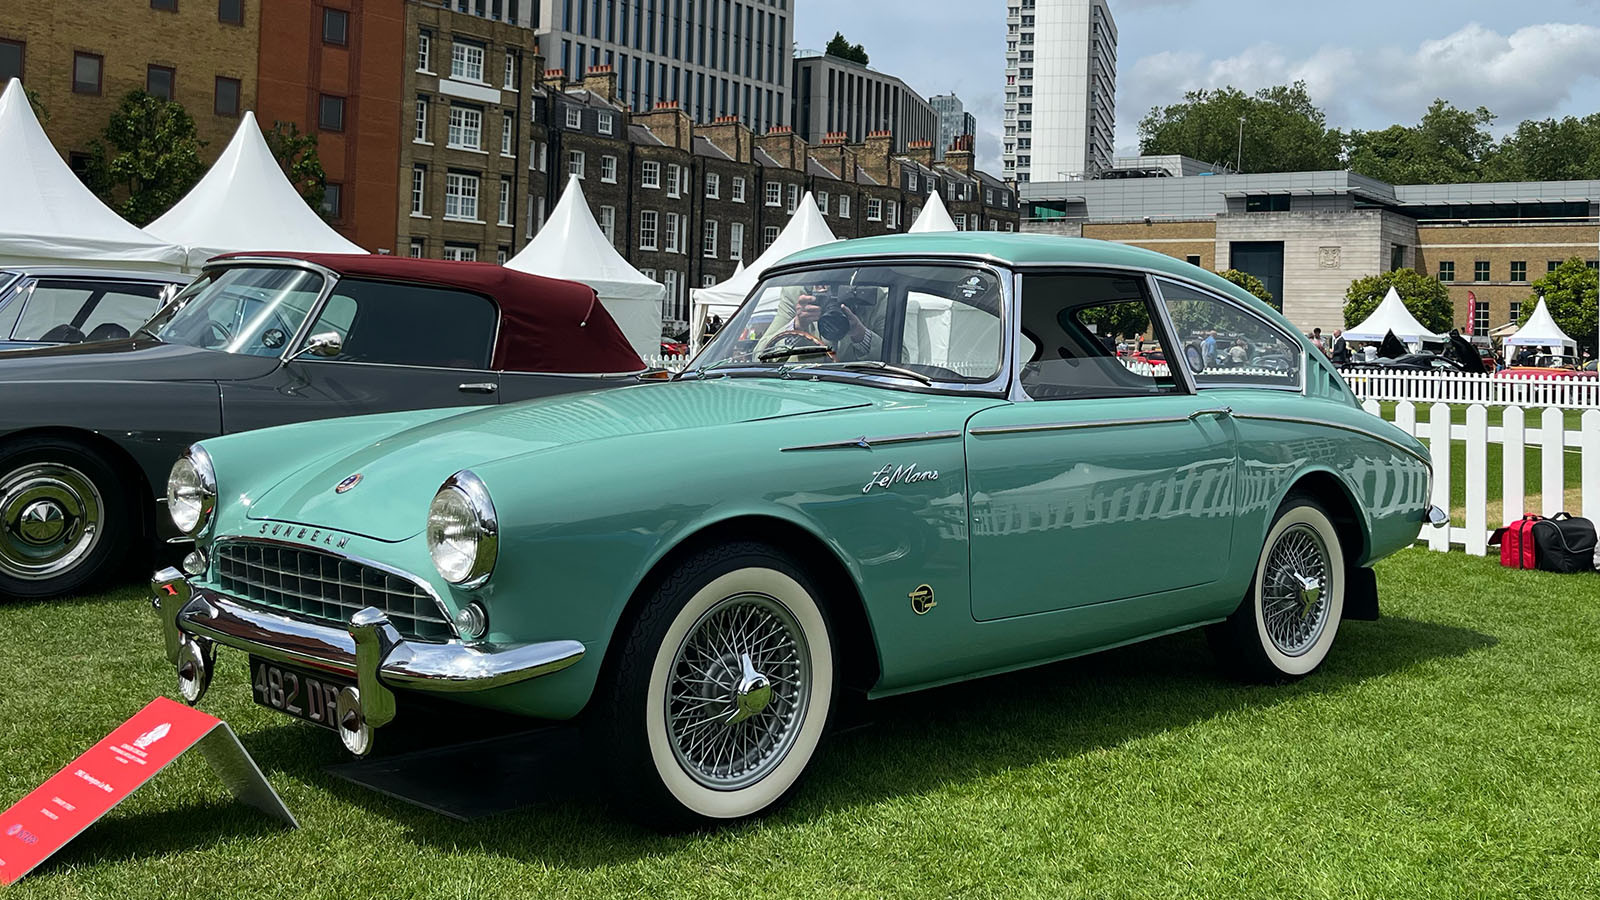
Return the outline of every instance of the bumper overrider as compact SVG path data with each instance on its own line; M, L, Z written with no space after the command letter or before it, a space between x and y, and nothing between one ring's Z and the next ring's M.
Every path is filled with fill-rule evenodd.
M489 690L557 672L578 662L586 652L583 643L569 640L516 644L435 643L405 640L383 612L371 606L357 611L343 630L256 607L191 583L181 571L168 567L153 575L154 605L161 622L168 660L176 666L181 696L191 704L197 703L208 689L214 668L215 647L219 644L276 662L336 673L356 681L338 693L337 729L345 748L361 756L372 750L373 730L393 720L396 708L393 689L445 694Z

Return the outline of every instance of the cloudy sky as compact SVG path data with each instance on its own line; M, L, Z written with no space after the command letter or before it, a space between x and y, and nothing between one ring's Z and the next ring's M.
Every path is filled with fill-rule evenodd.
M1295 0L1109 0L1118 29L1117 151L1135 151L1137 122L1152 106L1178 101L1185 90L1229 84L1246 90L1303 79L1334 127L1370 129L1417 121L1435 96L1464 107L1486 106L1509 128L1523 119L1600 112L1600 0L1345 0L1336 4ZM1004 0L797 0L796 41L801 48L820 49L837 29L867 48L874 68L898 76L924 95L955 91L979 121L979 165L998 173L1004 73Z

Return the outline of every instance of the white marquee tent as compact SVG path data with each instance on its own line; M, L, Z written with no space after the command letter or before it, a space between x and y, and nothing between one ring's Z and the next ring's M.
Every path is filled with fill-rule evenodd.
M760 280L766 269L788 256L809 248L837 240L823 219L809 190L800 201L797 211L771 245L749 266L720 284L693 290L690 324L691 352L698 352L700 338L711 315L721 315L725 320L733 314Z
M907 233L953 232L958 230L947 210L939 193L935 191L929 195L929 199L909 229Z
M207 173L180 201L145 229L149 234L186 248L189 266L199 268L208 258L224 253L249 250L354 253L367 252L329 227L309 206L291 184L272 155L252 112L247 111L228 146Z
M1435 342L1445 341L1445 337L1429 331L1421 325L1405 306L1395 289L1391 287L1379 306L1366 320L1344 332L1344 337L1349 341L1382 341L1388 332L1393 331L1398 339L1407 344L1414 346L1424 341Z
M0 180L0 265L77 265L181 272L186 258L182 248L142 231L105 206L73 173L51 143L33 113L20 81L13 78L0 95L0 163L6 168Z
M1548 310L1544 297L1541 296L1535 309L1530 315L1527 323L1502 342L1506 345L1546 347L1553 349L1564 348L1570 353L1576 353L1576 342L1564 333L1554 321Z
M662 308L666 287L640 273L619 254L597 224L584 197L578 177L573 175L548 219L531 242L505 263L506 267L542 276L562 278L590 285L640 357L648 359L661 354Z

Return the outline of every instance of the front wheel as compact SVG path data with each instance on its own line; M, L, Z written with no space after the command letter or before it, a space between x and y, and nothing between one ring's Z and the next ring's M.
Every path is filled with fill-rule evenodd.
M818 748L832 708L836 685L833 643L817 589L801 568L779 551L761 544L739 543L712 548L689 559L654 591L624 639L602 707L596 709L599 750L612 757L622 805L652 826L674 828L727 822L762 814L787 799Z
M1283 502L1263 544L1249 592L1237 610L1225 621L1208 629L1208 637L1221 664L1247 680L1274 683L1297 679L1314 671L1326 657L1334 641L1343 613L1345 586L1342 544L1328 514L1314 499L1303 495L1292 495Z
M133 503L119 476L103 458L78 442L53 437L20 439L0 447L0 596L43 598L71 593L110 574L124 559L135 529Z

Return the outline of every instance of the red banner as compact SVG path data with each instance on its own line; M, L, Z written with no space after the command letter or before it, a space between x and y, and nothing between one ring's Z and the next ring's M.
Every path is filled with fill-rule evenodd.
M272 801L256 805L294 822L224 722L197 710L163 697L156 699L0 816L0 884L10 885L33 869L183 753L215 732L224 740L216 741L206 754L216 767L215 752L233 754L234 747L256 776L242 784L228 783L237 795L255 804L262 786Z

